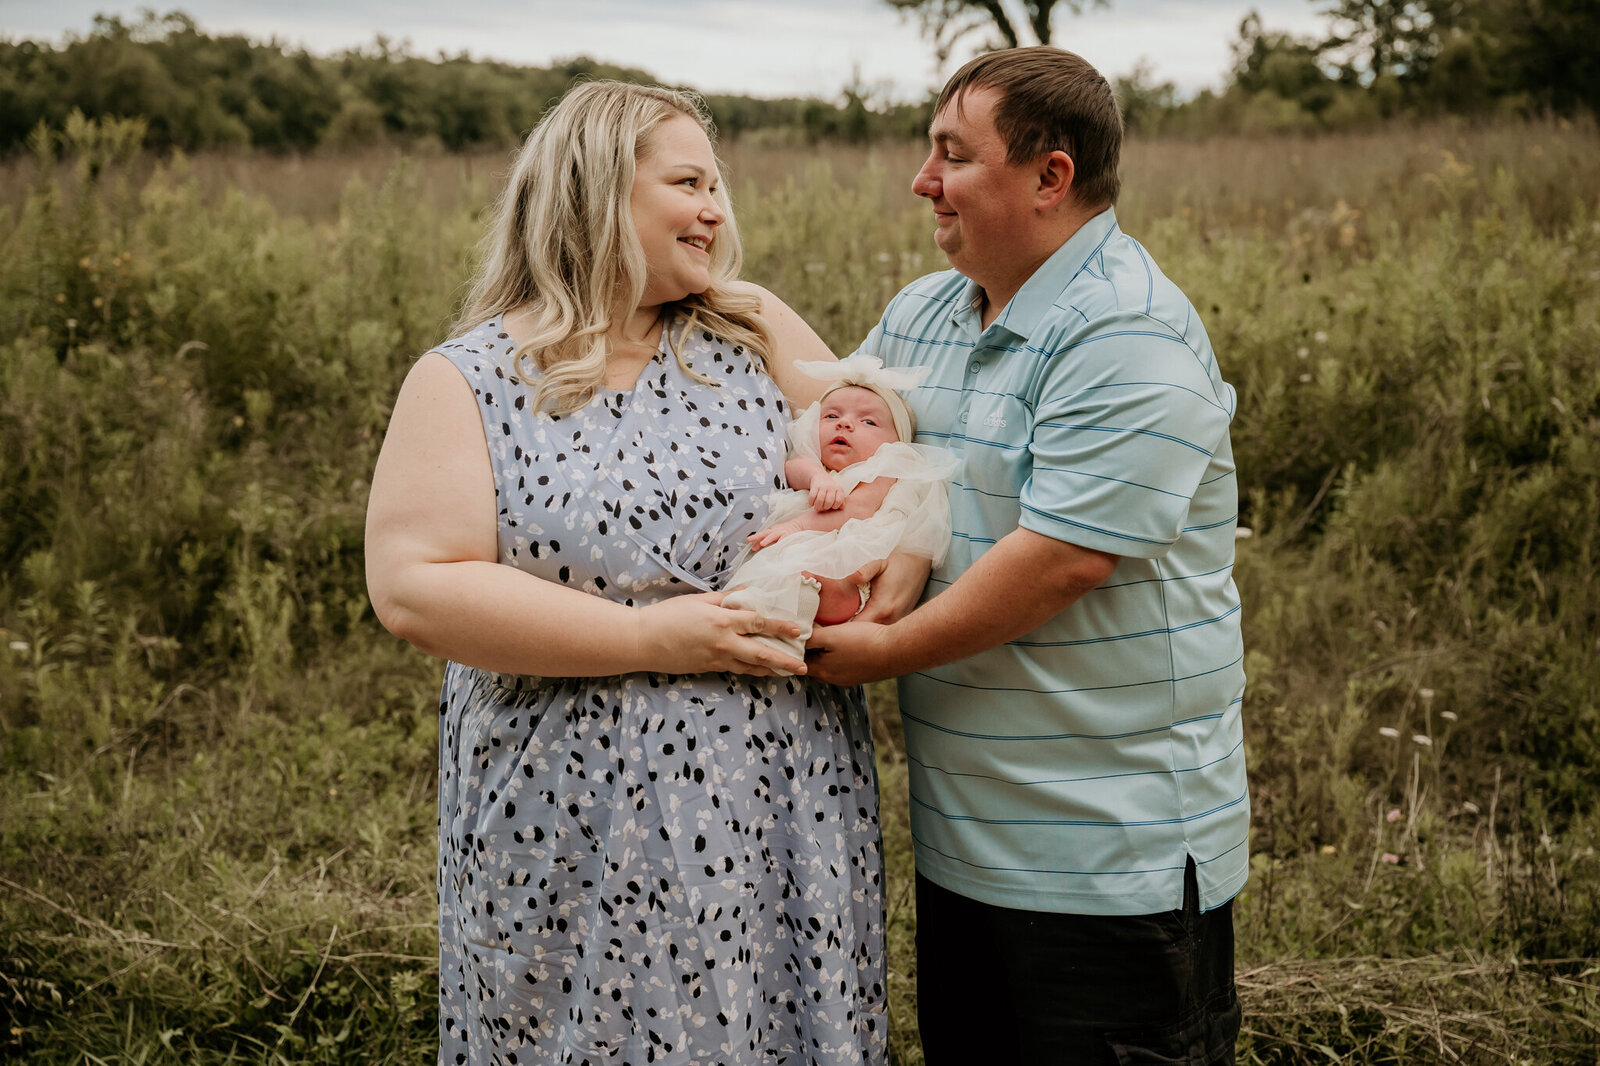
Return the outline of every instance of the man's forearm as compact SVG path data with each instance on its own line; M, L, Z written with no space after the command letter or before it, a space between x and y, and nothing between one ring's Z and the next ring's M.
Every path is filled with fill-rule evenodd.
M1116 565L1119 557L1062 542L1019 528L1000 540L951 586L879 634L888 674L899 675L927 669L1001 645L1038 627L1106 580Z

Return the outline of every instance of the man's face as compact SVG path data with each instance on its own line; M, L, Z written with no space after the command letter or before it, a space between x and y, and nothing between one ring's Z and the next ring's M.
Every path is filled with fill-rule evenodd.
M987 288L989 282L1004 279L1014 270L1019 249L1030 246L1024 239L1036 216L1032 198L1038 187L1038 177L1033 166L1007 163L1006 146L992 120L999 95L994 89L972 88L947 103L930 124L931 153L913 182L913 192L931 201L937 225L935 240L957 270Z

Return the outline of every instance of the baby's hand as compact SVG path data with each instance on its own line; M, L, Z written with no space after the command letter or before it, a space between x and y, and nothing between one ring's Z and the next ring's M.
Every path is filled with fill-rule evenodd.
M808 501L812 509L818 512L824 512L838 509L842 507L848 495L839 482L831 473L823 473L813 478L809 488Z

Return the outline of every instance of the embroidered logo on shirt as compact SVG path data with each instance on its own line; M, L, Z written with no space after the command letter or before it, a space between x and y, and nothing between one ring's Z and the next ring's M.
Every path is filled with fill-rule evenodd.
M1007 424L1006 420L998 415L992 413L983 420L983 426L987 428L1005 428Z

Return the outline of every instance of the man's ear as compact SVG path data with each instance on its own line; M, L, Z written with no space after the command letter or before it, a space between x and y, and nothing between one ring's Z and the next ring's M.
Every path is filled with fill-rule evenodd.
M1040 159L1038 173L1039 182L1036 194L1035 208L1042 211L1051 210L1070 197L1075 175L1075 166L1070 156L1062 150L1055 150Z

